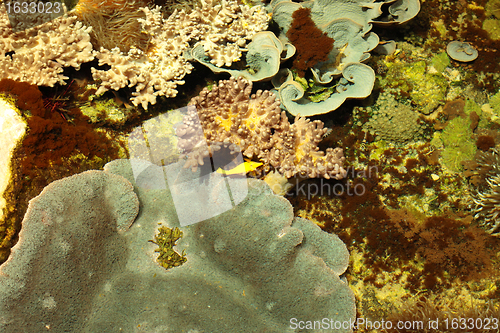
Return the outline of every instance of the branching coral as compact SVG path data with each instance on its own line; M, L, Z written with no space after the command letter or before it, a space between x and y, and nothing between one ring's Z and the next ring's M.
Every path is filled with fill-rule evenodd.
M142 105L146 110L149 103L155 104L158 96L175 97L177 93L176 86L184 84L183 77L191 72L193 67L183 55L195 41L202 45L205 51L216 65L230 65L241 57L241 51L256 32L266 29L268 17L260 7L251 7L239 5L234 1L224 1L216 5L215 1L203 1L202 6L188 13L184 11L175 12L166 19L163 18L159 6L154 9L140 8L145 15L145 19L139 19L142 26L141 34L148 37L149 46L146 51L133 47L126 53L116 48L110 50L102 48L97 56L100 65L108 65L112 67L108 70L92 69L94 79L98 80L102 83L96 93L100 94L110 89L117 90L126 87L136 87L131 100L134 105Z
M195 105L198 112L192 111L184 119L183 124L176 129L179 138L179 147L185 151L188 158L185 166L195 169L204 163L203 159L217 150L224 144L234 152L242 152L247 158L256 158L264 163L264 170L268 171L273 168L288 178L298 175L311 178L320 177L340 179L345 176L343 151L339 148L327 148L326 153L319 150L318 145L327 130L321 121L312 121L296 116L295 123L290 124L285 113L280 110L279 103L269 91L258 91L250 97L253 84L241 78L222 81L210 91L206 88L196 97L191 100L190 105ZM210 146L208 150L202 144L205 137ZM196 122L199 116L200 123ZM200 133L204 133L204 137Z
M94 58L89 33L91 29L84 26L72 16L63 16L46 23L24 31L13 33L4 6L0 6L0 78L6 78L38 85L53 86L57 83L64 84L67 77L62 74L64 67L72 67L79 69L81 64L90 61Z

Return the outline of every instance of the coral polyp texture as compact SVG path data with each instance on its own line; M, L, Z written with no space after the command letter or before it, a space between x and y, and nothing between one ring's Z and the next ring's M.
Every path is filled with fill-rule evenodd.
M202 1L201 7L194 9L188 13L182 10L174 13L167 18L163 19L159 6L153 9L141 8L145 15L145 19L138 19L142 26L142 32L149 37L149 45L146 51L133 47L126 53L116 47L111 50L101 48L97 56L100 66L107 65L112 67L106 70L92 68L93 78L101 82L97 94L101 94L108 90L118 90L126 87L135 88L131 100L134 105L141 105L145 109L151 104L155 104L158 96L175 97L177 93L176 86L184 84L183 77L192 71L193 67L184 55L193 44L202 45L207 56L211 58L211 62L219 66L224 64L228 66L240 59L242 50L256 32L266 29L268 18L264 10L259 6L250 7L243 5L239 5L234 1L223 1L218 4L214 1Z
M105 171L90 171L54 182L30 203L19 239L9 259L0 268L0 330L5 333L54 331L59 332L247 332L251 331L280 333L290 331L290 318L328 318L336 322L354 321L356 312L353 293L340 275L344 273L349 262L349 254L344 244L337 236L324 232L310 221L294 217L292 207L286 199L273 194L263 181L252 179L248 182L248 194L245 200L232 209L218 216L183 229L184 235L176 246L187 251L187 261L182 265L166 270L157 262L157 246L149 241L155 237L159 222L173 230L180 227L173 201L174 191L143 189L136 186L130 161L118 160L106 165ZM178 163L167 167L170 172L177 172L180 179L198 177ZM220 183L213 189L215 197L227 188ZM337 332L353 332L348 327ZM140 206L141 214L136 218Z
M421 126L419 114L413 110L409 105L398 103L389 93L382 93L373 108L369 106L368 111L372 113L371 117L363 126L363 131L370 133L372 135L376 136L376 140L383 140L400 143L415 141L423 135L423 126Z
M112 1L106 1L80 0L72 12L79 20L87 26L94 27L90 33L91 39L94 49L98 50L102 47L109 50L117 47L124 52L128 52L132 46L146 51L150 37L142 31L141 24L138 19L145 19L145 13L139 9L146 4L141 1L130 0Z
M475 205L474 210L475 214L474 216L482 226L486 228L488 232L495 236L500 237L500 155L498 150L494 148L486 152L481 152L476 160L480 167L480 173L484 174L486 182L486 188L477 192L473 198Z
M72 67L79 70L81 64L95 59L89 33L92 28L86 27L73 16L62 16L51 21L32 28L14 33L10 24L5 7L3 4L0 8L0 78L6 78L38 85L53 87L56 83L64 84L68 77L64 76L63 71L65 67Z
M251 95L252 83L241 78L222 81L210 90L206 88L188 104L196 106L196 111L190 111L183 121L182 125L177 128L177 134L180 138L178 146L187 154L186 166L196 170L197 166L204 164L204 159L225 145L234 153L242 152L245 157L257 159L263 163L265 172L274 169L289 179L298 174L303 177L315 178L319 177L341 179L346 175L343 165L345 159L341 148L329 148L324 152L319 150L318 145L327 130L321 121L312 121L297 116L294 123L290 124L286 115L280 108L280 104L273 93L260 90ZM204 139L209 144L208 148L202 144Z

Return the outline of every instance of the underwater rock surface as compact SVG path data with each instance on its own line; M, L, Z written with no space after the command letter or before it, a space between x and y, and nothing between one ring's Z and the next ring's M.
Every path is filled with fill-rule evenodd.
M41 195L31 201L23 223L19 242L12 250L12 255L0 268L0 331L5 332L95 332L247 332L252 331L281 332L296 332L289 327L291 318L302 320L320 320L325 317L337 321L355 320L354 294L345 282L338 277L347 269L349 255L343 242L336 236L325 232L308 220L293 217L293 209L286 199L275 195L263 181L248 179L248 196L235 208L203 222L183 228L184 236L175 247L186 252L187 262L181 266L166 270L156 262L156 245L149 241L155 238L159 224L172 228L179 225L169 189L149 189L136 187L130 161L117 160L107 164L104 171L90 171L57 181L45 188ZM165 167L179 172L181 179L186 170L178 163ZM225 187L214 187L214 195Z

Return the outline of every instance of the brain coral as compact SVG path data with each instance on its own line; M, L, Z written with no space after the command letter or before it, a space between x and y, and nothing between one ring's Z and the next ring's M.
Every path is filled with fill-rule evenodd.
M423 133L423 127L421 124L419 113L413 111L409 105L399 103L388 93L384 93L380 95L370 120L363 125L363 130L371 134L376 136L376 140L384 140L401 143L417 140Z
M291 318L318 320L325 318L343 322L355 319L355 305L352 291L339 277L347 268L349 256L345 246L335 235L325 233L311 222L293 217L292 207L284 197L275 196L262 181L253 179L248 182L248 197L238 206L216 217L183 229L184 236L176 247L186 252L187 261L181 266L166 270L156 262L156 245L148 241L154 239L159 223L175 229L179 224L172 203L172 191L133 188L134 178L129 160L118 160L107 165L104 171L89 171L53 183L31 202L23 224L18 244L13 248L11 257L0 268L0 330L7 333L30 332L165 332L295 332L290 327ZM166 166L168 172L179 172L179 178L193 177L193 173L178 164ZM140 203L142 212L134 222ZM217 186L214 195L226 187ZM351 332L346 328L338 332Z

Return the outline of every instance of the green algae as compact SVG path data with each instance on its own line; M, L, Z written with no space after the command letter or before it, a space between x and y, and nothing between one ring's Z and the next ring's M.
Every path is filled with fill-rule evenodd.
M475 144L471 137L472 135L472 131L470 127L471 121L468 117L466 118L457 117L448 122L440 137L444 148L441 154L443 164L450 170L454 172L459 172L463 170L462 162L473 159L477 149Z
M500 91L499 91L489 99L489 103L496 115L500 116Z
M434 56L431 61L431 65L439 72L442 73L450 64L450 60L445 51Z
M384 84L390 87L395 88L408 95L412 101L416 104L419 111L424 114L430 114L444 101L446 92L448 87L448 83L444 76L440 73L432 73L427 70L427 62L423 61L413 62L408 64L399 62L395 63L386 63L388 70ZM442 67L445 63L441 58L439 62L437 59L434 63Z
M294 76L294 80L301 85L305 92L305 97L311 101L316 103L327 100L331 95L335 92L337 85L329 86L322 85L317 83L314 79L307 79L299 76L296 71L292 71Z
M485 21L484 19L482 28L488 32L490 38L494 40L500 40L500 0L490 0L485 7L485 13L488 18Z
M485 11L487 16L493 16L497 18L498 19L500 19L500 0L489 0L485 7Z
M494 40L499 40L500 38L500 20L494 19L486 19L483 23L483 24L482 28L488 32L490 38Z
M121 107L112 99L96 98L90 103L88 103L80 107L81 112L86 116L89 117L92 123L97 123L103 121L111 123L123 123L127 120L129 113L125 108Z
M469 115L473 112L474 112L479 116L483 115L482 114L481 106L477 104L474 100L468 99L465 101L464 112L468 115Z
M168 269L179 266L187 261L185 250L183 250L181 254L177 253L173 248L178 240L183 237L183 232L177 227L172 229L162 225L159 229L159 233L156 235L154 240L148 240L151 242L159 246L157 247L159 248L154 251L159 253L157 260L160 265L166 269Z

